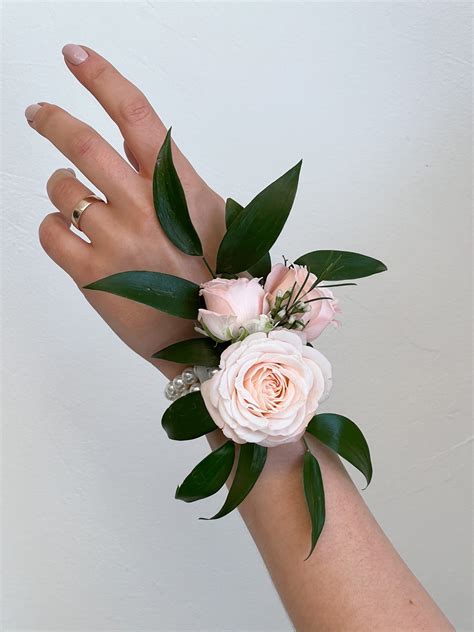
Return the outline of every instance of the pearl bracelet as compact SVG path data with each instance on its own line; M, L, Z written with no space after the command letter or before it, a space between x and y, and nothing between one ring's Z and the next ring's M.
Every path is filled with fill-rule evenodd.
M173 401L189 393L200 391L201 383L212 377L218 370L216 367L211 367L196 366L185 368L182 372L169 382L165 388L165 395L167 399Z

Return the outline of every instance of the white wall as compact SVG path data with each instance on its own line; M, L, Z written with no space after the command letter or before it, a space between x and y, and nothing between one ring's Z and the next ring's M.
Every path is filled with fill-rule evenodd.
M110 120L65 69L60 50L65 42L82 42L97 49L144 89L198 169L218 191L244 201L303 156L305 162L293 216L273 254L293 256L318 247L351 249L382 258L390 271L341 291L344 326L323 336L320 346L334 363L335 387L328 409L348 414L364 428L375 458L375 479L364 497L399 551L460 630L471 630L469 376L469 172L470 162L469 5L465 3L162 3L148 2L10 2L3 5L3 340L4 353L3 442L4 630L137 630L274 631L291 628L252 543L237 514L213 524L196 520L220 504L221 497L194 507L173 500L175 485L206 452L205 440L178 446L167 440L158 422L165 405L162 377L122 345L92 311L68 278L43 254L37 240L37 224L52 209L44 190L50 172L69 163L24 123L23 107L40 99L57 103L89 122L119 146L119 137Z

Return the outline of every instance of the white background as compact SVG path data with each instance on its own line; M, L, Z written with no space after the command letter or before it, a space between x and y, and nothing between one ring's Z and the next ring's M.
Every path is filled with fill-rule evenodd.
M336 384L326 409L349 415L364 429L373 453L376 477L364 497L399 551L459 630L471 630L470 524L469 313L470 90L469 73L470 10L468 3L147 3L21 2L3 4L3 318L4 383L3 388L3 624L5 630L127 630L281 631L291 628L255 548L237 513L214 524L197 520L219 506L223 496L195 506L173 500L176 485L208 450L204 439L180 446L167 440L161 428L164 378L120 343L87 304L68 277L48 259L39 246L36 227L51 207L44 190L50 172L69 163L24 122L23 109L40 99L59 104L90 123L120 148L120 137L105 114L65 68L60 49L65 42L79 42L98 49L145 91L197 168L216 190L244 202L301 158L305 158L293 216L272 253L292 257L317 248L351 249L385 260L390 271L340 291L343 328L325 333L319 345L333 363Z

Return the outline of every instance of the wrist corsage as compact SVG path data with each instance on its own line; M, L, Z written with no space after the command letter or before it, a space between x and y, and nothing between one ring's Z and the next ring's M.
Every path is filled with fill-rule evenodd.
M312 523L310 556L324 527L325 507L323 480L318 462L305 441L305 433L311 434L356 467L370 484L372 467L368 444L356 424L342 415L318 412L320 405L329 395L332 383L331 363L312 345L328 325L337 325L338 305L333 288L356 284L351 281L385 271L387 266L375 259L350 251L318 250L272 265L269 252L284 226L294 202L302 161L262 191L245 207L229 197L225 208L226 231L218 251L215 271L204 258L201 243L191 221L184 192L173 163L170 129L158 154L153 179L153 198L158 220L170 241L186 255L201 257L213 278L200 286L188 280L162 273L142 271L121 272L87 285L87 289L105 291L134 300L179 317L194 320L196 332L203 336L179 342L157 352L153 357L186 365L186 369L166 386L166 396L173 401L163 415L162 424L169 438L176 440L191 440L219 428L228 440L201 461L177 488L176 498L191 502L211 496L224 486L236 462L235 474L224 505L211 519L225 516L239 505L252 489L264 467L269 448L301 440L306 445L302 467L302 485Z

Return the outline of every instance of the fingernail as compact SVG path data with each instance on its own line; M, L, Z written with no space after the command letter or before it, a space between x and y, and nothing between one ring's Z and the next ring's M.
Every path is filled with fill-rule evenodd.
M70 172L74 176L76 175L74 170L71 168L66 168L66 170Z
M84 62L88 58L88 54L83 48L78 45L74 44L67 44L62 48L62 53L67 61L74 65L78 65Z
M30 104L25 110L25 116L28 122L32 122L33 121L36 114L41 108L42 106L39 104Z

